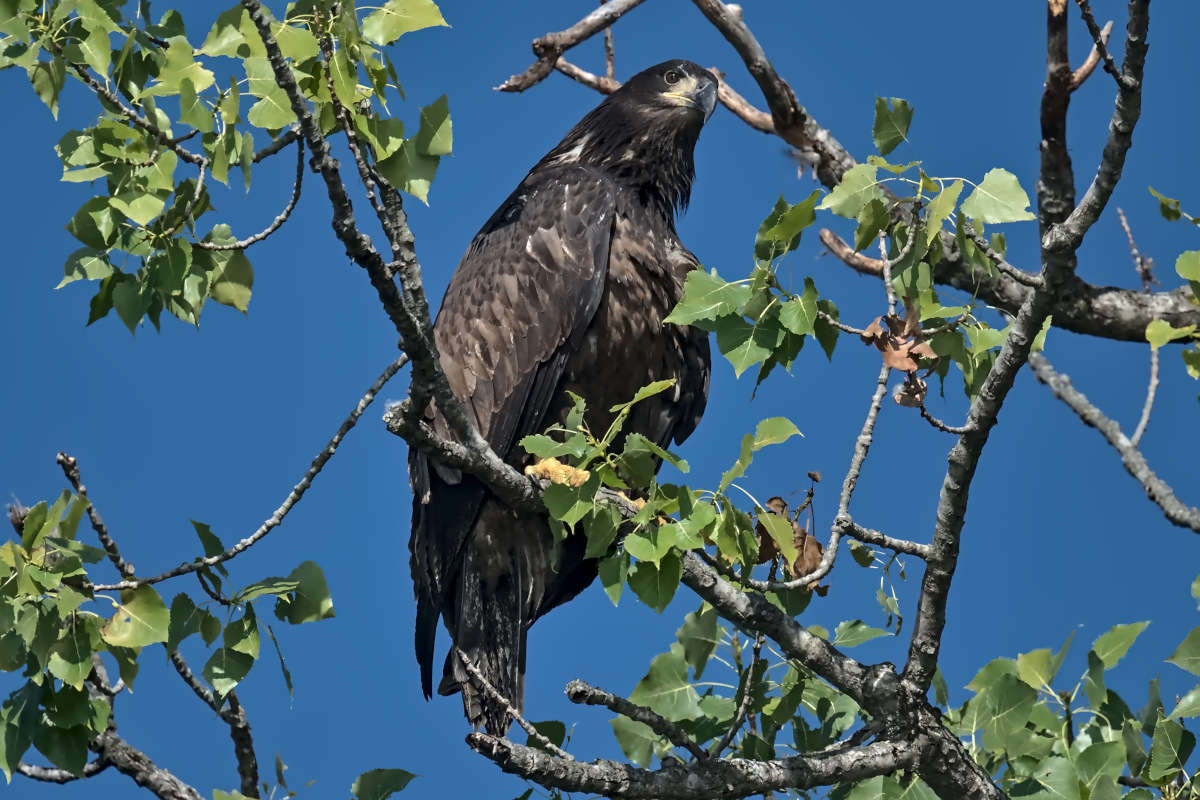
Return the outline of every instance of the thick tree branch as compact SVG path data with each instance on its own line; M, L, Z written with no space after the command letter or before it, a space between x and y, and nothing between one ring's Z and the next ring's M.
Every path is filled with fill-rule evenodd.
M100 773L112 765L108 762L97 760L86 764L82 775L77 775L58 768L38 766L20 762L16 771L23 776L39 781L59 784L63 784L90 777Z
M668 800L693 800L697 798L739 798L789 789L806 789L863 779L915 767L918 753L903 741L883 740L849 750L796 756L764 762L739 759L713 759L686 765L669 758L659 770L650 771L607 760L597 760L588 763L558 759L542 751L481 733L467 736L468 745L495 763L504 771L533 780L546 787L616 798Z
M157 766L147 755L131 745L110 729L101 735L92 746L104 763L110 764L121 773L133 779L136 784L150 791L161 800L204 800L199 792L166 770Z
M1153 472L1134 442L1125 436L1118 423L1106 416L1080 392L1073 387L1069 377L1056 372L1047 359L1035 353L1030 359L1030 364L1038 380L1050 388L1054 395L1075 412L1083 423L1098 430L1120 455L1124 466L1131 476L1141 484L1149 498L1160 507L1167 519L1174 524L1200 533L1200 508L1191 507L1178 500L1171 487Z
M347 434L357 423L362 414L370 405L386 383L409 361L407 355L402 355L387 367L365 393L331 439L314 459L303 477L272 515L250 536L218 555L183 564L173 569L153 577L137 580L128 580L113 584L92 586L94 591L113 591L135 588L140 585L157 583L176 576L199 571L227 561L252 546L281 524L289 512L301 499L325 465L336 453L338 446Z

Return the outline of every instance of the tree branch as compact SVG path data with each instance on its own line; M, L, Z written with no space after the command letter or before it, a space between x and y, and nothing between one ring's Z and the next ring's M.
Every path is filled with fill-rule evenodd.
M109 559L123 578L131 577L135 572L133 565L125 561L95 506L87 496L87 491L82 482L81 472L76 459L60 451L56 459L57 463L62 467L64 474L76 493L87 502L86 510L91 524Z
M159 767L144 753L131 745L116 734L115 730L110 729L99 736L92 747L98 754L102 762L110 764L121 773L133 779L136 784L150 791L161 800L204 800L199 792L179 779L167 770Z
M1083 19L1094 41L1093 51L1096 55L1096 60L1103 62L1105 72L1113 76L1119 89L1125 88L1122 76L1115 65L1114 59L1108 51L1106 45L1111 29L1111 22L1107 24L1103 30L1098 25L1091 10L1089 0L1076 0ZM1088 62L1093 61L1092 56L1089 55ZM1086 61L1084 67L1088 66Z
M1110 37L1114 24L1110 21L1105 24L1104 28L1098 31L1099 35L1097 40L1083 64L1073 72L1070 83L1070 89L1073 93L1088 79L1101 59L1101 52L1100 48L1106 45Z
M1200 533L1200 509L1188 506L1177 499L1171 487L1156 476L1135 444L1123 434L1118 423L1107 417L1080 392L1072 386L1069 377L1056 372L1048 360L1037 353L1030 357L1030 363L1039 381L1049 387L1054 395L1075 412L1083 423L1098 430L1120 455L1127 472L1142 485L1150 499L1159 506L1168 520L1174 524Z
M541 751L482 733L474 733L467 737L467 744L497 764L503 771L533 780L545 787L616 798L668 800L693 800L698 797L713 798L739 798L789 789L805 789L853 781L916 767L917 754L910 744L901 741L883 740L845 751L794 756L765 762L740 759L713 759L686 765L668 758L659 770L646 770L607 760L565 762Z
M281 524L290 511L301 499L325 465L335 454L339 445L383 387L408 361L408 356L403 354L386 368L361 398L355 408L343 422L331 439L314 459L303 477L272 515L250 536L218 555L186 563L154 577L136 580L128 580L113 584L92 586L94 591L113 591L135 588L140 585L153 584L176 576L199 571L229 560L256 543Z
M259 233L251 236L246 239L223 245L200 241L193 242L192 246L207 250L217 251L228 250L243 250L256 243L264 240L278 229L287 221L298 202L301 192L304 169L304 140L298 137L293 137L297 143L297 166L292 195L284 210L276 217L268 227ZM183 216L185 222L190 216L190 211Z
M59 784L63 784L90 777L100 773L112 765L106 761L97 760L85 764L82 775L77 775L61 769L28 764L24 762L19 763L16 771L23 776L39 781Z
M581 680L572 680L566 688L567 697L572 703L590 705L602 705L615 713L645 725L658 735L667 739L675 746L685 749L699 761L708 760L709 753L697 745L683 728L661 716L650 709L633 703L627 699L592 686Z
M532 48L538 60L523 73L513 76L496 88L500 91L511 92L520 92L532 87L548 76L563 53L599 32L608 28L626 13L641 4L645 0L614 0L605 3L568 29L546 35L533 41Z

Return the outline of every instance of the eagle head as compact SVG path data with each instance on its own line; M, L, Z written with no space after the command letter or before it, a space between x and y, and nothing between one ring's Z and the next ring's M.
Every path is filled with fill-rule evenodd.
M693 62L679 59L664 62L636 74L589 112L534 169L554 165L573 163L601 169L617 183L638 191L648 205L673 224L675 208L686 208L694 175L693 153L701 129L711 116L717 104L718 81L712 73Z

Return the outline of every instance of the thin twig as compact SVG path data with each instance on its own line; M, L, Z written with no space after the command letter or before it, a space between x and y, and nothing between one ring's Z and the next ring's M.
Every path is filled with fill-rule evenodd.
M1072 73L1069 86L1070 91L1074 92L1088 79L1100 61L1100 51L1094 44L1083 64ZM1100 32L1100 38L1104 45L1108 43L1113 27L1113 22L1109 20Z
M199 167L195 188L192 195L184 209L179 220L173 228L166 234L166 238L171 238L182 229L190 218L203 192L206 175L207 164L201 164Z
M1141 253L1136 243L1130 226L1121 208L1117 207L1117 211L1120 223L1127 237L1135 269L1142 284L1143 292L1150 292L1152 286L1160 286L1160 283L1153 273L1154 262L1152 258Z
M677 724L668 720L650 709L633 703L627 699L613 694L580 680L573 680L566 686L566 693L570 701L577 704L601 705L622 716L646 725L655 733L667 739L675 746L685 749L700 761L707 760L710 754L695 743L687 732Z
M452 649L460 661L480 689L489 695L493 701L501 705L509 716L526 731L529 736L541 742L547 750L560 758L570 761L574 761L574 757L565 752L537 730L533 725L527 722L506 697L499 692L486 678L464 651L456 646Z
M842 519L841 526L844 534L867 544L871 544L922 559L928 560L930 549L929 545L901 539L894 538L876 530L866 528L848 519Z
M608 79L615 80L615 57L614 36L611 24L604 28L604 43L606 70L606 75ZM600 0L600 4L603 5L609 0Z
M827 323L832 326L846 333L858 336L864 335L865 331L846 324L841 322L828 313L818 309L817 315Z
M559 57L554 64L555 69L570 78L594 90L606 95L614 92L622 86L620 82L611 77L598 76L583 69L568 61L563 57Z
M1012 278L1022 285L1032 288L1037 288L1043 285L1042 278L1038 275L1030 273L1011 264L999 253L983 235L978 232L970 222L966 222L963 227L964 232L1000 271Z
M200 241L193 243L193 246L212 251L237 250L243 250L256 243L264 240L282 226L287 220L296 206L301 193L301 188L304 171L304 142L302 138L297 137L297 160L296 175L292 195L286 207L272 222L268 227L259 233L242 240L229 244L217 244Z
M1101 30L1095 19L1091 9L1089 0L1075 0L1094 43L1094 49L1106 72L1113 76L1119 89L1128 88L1112 57L1106 48L1107 38L1106 31L1111 32L1112 22L1106 25L1105 30ZM1074 76L1072 76L1072 89L1076 86Z
M178 143L184 139L173 139L166 136L165 132L124 103L121 98L93 77L85 66L78 64L71 64L72 69L91 90L118 109L120 113L136 125L152 135L158 141L173 151L184 161L200 166L210 165L210 161L206 156L190 152Z
M281 524L293 506L299 502L316 477L334 454L342 440L357 423L362 414L370 405L383 387L408 361L407 355L402 354L384 370L362 397L331 439L314 459L303 477L279 507L255 533L218 555L183 564L171 570L150 578L91 587L96 591L112 591L135 588L139 586L157 583L176 576L199 571L227 561L252 546Z
M1155 400L1156 391L1159 383L1158 373L1159 369L1159 349L1151 347L1151 363L1150 377L1145 400L1141 416L1130 441L1133 446L1137 447L1148 425Z
M50 767L46 767L19 762L16 771L23 776L39 781L58 784L63 784L90 777L100 773L109 767L111 763L101 759L96 760L85 764L82 775L77 775L62 769Z
M91 524L106 554L123 579L131 577L136 571L133 565L125 561L95 506L87 496L87 490L83 484L80 470L76 459L60 451L55 461L62 467L65 476L77 494L87 502L86 510Z
M752 660L746 672L746 680L741 701L729 728L719 741L713 745L709 752L712 757L719 758L725 749L729 746L746 719L753 697L755 671L760 661L761 649L765 639L764 634L760 631L756 633L752 653Z
M626 13L641 4L645 0L611 0L590 13L576 24L565 30L548 34L532 42L532 50L539 59L523 73L511 77L497 88L499 91L520 92L532 87L549 75L559 57L568 50L595 34L609 27Z
M1120 455L1126 470L1145 490L1148 497L1159 506L1168 520L1174 524L1200 533L1200 508L1187 506L1176 497L1171 487L1150 469L1144 457L1132 441L1123 434L1118 423L1107 417L1080 392L1073 387L1069 377L1057 372L1046 358L1039 354L1030 354L1029 362L1039 381L1048 386L1056 397L1073 410L1084 424L1097 429Z
M919 406L921 416L925 419L935 428L944 432L959 435L966 433L970 430L967 426L952 426L931 415L923 401Z

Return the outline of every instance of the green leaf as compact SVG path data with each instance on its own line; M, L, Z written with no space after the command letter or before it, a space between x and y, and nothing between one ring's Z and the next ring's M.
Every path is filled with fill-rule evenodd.
M1120 741L1101 741L1088 746L1076 760L1075 766L1079 779L1088 787L1089 791L1094 791L1100 779L1106 777L1114 781L1122 774L1126 760L1125 745Z
M366 17L362 24L362 34L369 41L378 45L389 45L406 33L434 26L448 26L436 4L430 0L390 0Z
M573 526L591 511L595 504L595 496L601 485L599 472L593 472L586 482L577 488L566 484L551 484L544 493L544 501L553 518L559 520L569 526Z
M210 684L218 695L225 695L246 677L253 665L255 659L248 654L228 648L221 647L217 649L208 660L201 673Z
M392 155L378 162L377 166L380 172L390 185L413 196L427 205L428 192L441 157L422 154L413 139L407 139L399 150Z
M1149 622L1119 625L1115 626L1096 640L1092 648L1104 664L1105 669L1110 669L1116 665L1125 654L1141 632L1146 628Z
M665 525L661 526L652 524L641 527L636 531L628 535L625 540L625 549L632 556L642 562L651 562L657 566L663 557L668 554L676 544L676 538L674 534L674 527Z
M294 698L294 687L292 677L290 671L286 666L286 662L279 644L271 626L267 626L268 635L274 647L280 664L281 670L290 699ZM283 785L282 777L280 775L279 782Z
M85 680L92 670L91 656L93 651L90 633L86 621L95 618L79 615L64 628L58 641L51 647L47 664L48 672L66 684L81 690Z
M1069 760L1057 755L1047 757L1034 768L1032 776L1046 791L1038 796L1047 798L1047 800L1080 800L1079 779L1073 766Z
M1184 361L1186 370L1189 376L1195 379L1200 378L1200 343L1193 348L1185 349L1181 351L1181 355Z
M116 240L124 218L110 205L107 197L93 197L84 203L68 223L66 229L83 244L97 251L106 251Z
M615 606L617 606L628 576L630 565L630 557L628 553L621 552L607 558L602 559L598 565L598 575L606 593Z
M1188 671L1195 675L1200 675L1200 627L1196 627L1187 635L1167 661Z
M780 340L781 328L777 318L773 316L766 317L761 323L748 321L740 315L729 315L718 319L716 327L716 336L717 348L733 366L738 377L750 367L762 361L769 356Z
M121 600L111 620L101 630L101 636L107 644L134 648L167 641L170 612L153 586L143 585L135 589L121 592Z
M610 720L616 739L625 757L632 763L641 767L646 767L650 765L655 747L660 741L660 737L644 724L622 716L618 716Z
M156 96L175 95L180 93L182 80L191 80L193 92L202 92L214 84L214 74L194 61L194 50L185 36L175 36L167 39L166 61L159 69L156 83L142 91L141 96Z
M819 316L814 323L814 333L815 337L830 361L840 334L840 330ZM836 321L840 319L839 311L832 302L826 299L819 299L817 303L817 309L823 312Z
M754 437L753 449L757 451L768 445L781 443L795 435L804 436L791 421L784 417L772 417L759 422Z
M768 262L796 248L800 242L801 232L815 222L815 205L820 193L818 189L804 200L794 205L788 204L781 194L778 201L758 229L755 242L755 254L757 259Z
M1180 699L1175 708L1167 719L1175 719L1200 716L1200 686L1196 686L1183 697Z
M743 283L727 283L716 274L715 269L711 274L701 269L694 269L687 274L682 298L673 311L664 321L682 325L692 323L698 320L713 320L736 311L751 297L751 289Z
M416 775L401 769L373 769L363 773L353 782L351 789L352 795L358 800L385 800L393 794L403 790Z
M170 620L166 645L168 653L177 650L181 642L189 636L201 632L206 623L210 625L215 622L219 627L219 622L208 610L197 607L188 595L180 593L173 599L170 609Z
M853 647L878 637L888 635L887 631L872 627L860 620L852 620L839 624L835 631L834 645L842 647Z
M724 636L718 624L718 615L713 607L703 604L699 610L686 615L683 624L676 632L676 637L683 649L685 660L692 670L694 680L700 679L712 655Z
M210 277L209 294L216 302L232 307L247 315L253 284L253 267L241 250L216 252L210 254L216 265Z
M1149 761L1145 771L1149 780L1157 782L1165 779L1169 780L1185 769L1186 762L1196 744L1195 736L1180 724L1174 721L1160 717L1154 729Z
M179 120L182 124L189 125L199 130L203 133L210 133L213 129L213 110L198 98L194 85L190 79L185 78L180 84L180 107L181 111Z
M1176 221L1181 218L1180 201L1163 196L1151 187L1148 187L1150 193L1160 201L1160 212L1163 218L1169 221Z
M994 168L987 173L982 181L962 203L961 210L970 219L989 224L1035 220L1036 216L1028 211L1029 199L1014 175L1001 168Z
M56 56L52 61L39 61L27 69L27 75L37 96L43 101L50 110L54 118L57 119L58 103L58 98L65 82L65 60L60 56Z
M1196 329L1196 325L1191 325L1181 328L1176 328L1164 320L1156 319L1147 324L1145 335L1152 348L1156 350L1169 342L1190 337Z
M657 563L641 561L634 565L628 577L629 586L642 602L661 613L670 602L678 588L682 574L682 563L678 553L672 552L663 556Z
M854 250L860 252L864 250L875 241L881 231L885 230L891 221L884 203L881 199L873 199L864 206L857 216L857 225L854 236Z
M112 195L109 202L112 207L129 218L139 226L146 226L156 217L160 214L165 207L169 192L160 191L148 191L139 187L133 187Z
M536 731L550 741L557 747L561 747L566 737L566 727L563 722L555 720L546 720L548 721L534 722L530 723ZM548 748L541 740L529 735L525 744L529 747L548 752Z
M285 595L294 591L299 587L299 580L288 578L270 577L263 580L252 583L234 594L233 600L238 603L247 603L267 595L278 596Z
M671 652L660 654L654 658L647 673L639 682L629 697L630 702L648 707L657 713L672 721L693 720L700 719L703 715L699 705L699 697L694 687L689 684L687 678L687 665L681 650L673 648Z
M277 130L288 126L297 119L287 94L276 84L275 74L266 56L246 58L243 62L248 82L247 93L259 99L248 111L247 121L252 125L269 130Z
M881 97L876 97L875 116L873 128L873 140L881 155L886 156L896 148L899 144L907 139L907 134L913 115L912 106L905 100L898 98L890 98L890 102Z
M930 201L926 213L926 227L925 231L927 243L932 243L941 232L943 223L953 211L958 201L963 185L962 180L955 180L950 186L943 189Z
M442 156L451 155L452 147L452 124L449 113L447 95L442 95L438 100L421 110L419 131L413 140L418 152L427 156Z
M33 736L33 744L52 764L74 775L82 777L89 753L88 745L95 735L84 726L75 726L64 728L49 726L39 726Z
M830 210L839 216L850 219L856 219L863 207L873 200L883 200L883 195L879 187L877 176L877 169L874 165L859 163L846 172L837 186L822 201L817 210Z
M333 618L335 613L329 588L322 570L314 561L304 561L288 575L288 579L298 581L297 589L276 601L275 614L278 619L285 620L293 625Z
M812 278L806 276L804 292L799 296L793 297L784 303L780 309L778 316L780 323L791 332L798 335L806 335L815 333L815 324L818 317L817 310L818 295Z

